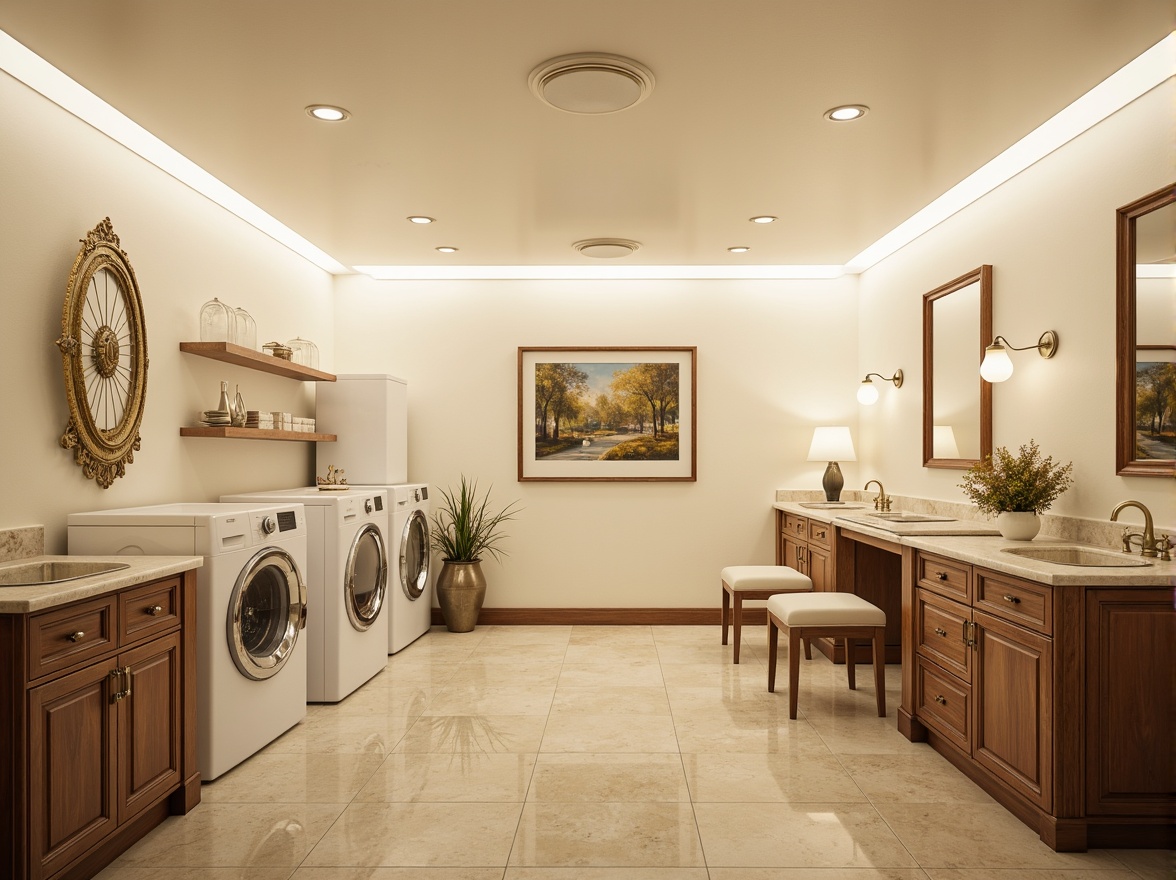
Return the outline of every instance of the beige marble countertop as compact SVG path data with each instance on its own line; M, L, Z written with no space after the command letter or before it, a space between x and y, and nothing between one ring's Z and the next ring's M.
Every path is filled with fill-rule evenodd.
M31 563L60 561L65 562L96 561L129 565L117 571L84 577L58 583L26 586L0 586L0 614L20 614L34 612L98 596L124 588L200 567L204 561L203 556L65 556L37 555L0 563L0 569Z
M1148 565L1118 568L1080 567L1030 559L1003 552L1008 548L1022 548L1030 546L1076 546L1106 551L1114 548L1038 535L1032 542L1005 540L992 523L962 520L936 523L885 523L885 527L864 524L855 519L868 519L863 515L872 511L872 504L850 509L855 501L835 509L805 507L799 502L775 502L772 508L856 531L903 546L908 546L1025 579L1056 586L1073 585L1139 586L1176 585L1176 562L1142 558L1135 554L1131 558L1136 561L1146 561Z

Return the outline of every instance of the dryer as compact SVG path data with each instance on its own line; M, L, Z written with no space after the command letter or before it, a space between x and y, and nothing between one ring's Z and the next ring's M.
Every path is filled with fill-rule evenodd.
M433 606L433 585L430 546L430 512L429 489L428 484L399 484L364 487L387 490L390 507L391 541L389 556L392 573L392 583L389 588L389 654L393 654L406 647L430 629Z
M389 637L386 610L389 566L388 535L389 528L387 494L383 490L352 487L342 491L320 491L316 486L222 496L222 502L299 503L305 507L307 524L307 699L312 702L339 702L386 667Z
M303 630L306 620L307 529L302 505L193 503L160 505L71 514L68 518L68 552L77 555L202 555L205 560L197 575L197 762L203 782L217 778L299 723L306 716L306 648Z

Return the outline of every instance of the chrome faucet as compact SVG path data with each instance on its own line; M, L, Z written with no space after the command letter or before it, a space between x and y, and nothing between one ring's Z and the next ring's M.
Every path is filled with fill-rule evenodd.
M1119 503L1113 510L1110 517L1111 522L1116 522L1119 514L1125 508L1134 507L1140 510L1144 517L1144 528L1142 533L1135 533L1125 528L1122 536L1123 546L1123 552L1130 552L1132 539L1138 538L1140 546L1140 555L1144 557L1157 557L1163 560L1170 560L1170 551L1171 544L1168 536L1162 536L1159 541L1155 538L1151 513L1145 505L1135 500L1129 500Z
M879 494L875 498L873 503L876 510L883 512L889 512L891 508L891 498L887 496L880 481L876 480L869 480L863 488L863 491L868 489L870 485L876 483L879 487Z

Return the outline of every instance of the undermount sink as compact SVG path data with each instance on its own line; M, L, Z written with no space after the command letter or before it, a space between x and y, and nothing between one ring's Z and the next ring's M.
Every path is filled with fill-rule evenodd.
M117 571L129 568L129 564L121 563L86 561L41 561L0 567L0 586L26 586L51 584L89 576Z
M1029 559L1063 565L1086 567L1138 567L1151 565L1151 563L1126 554L1086 547L1074 546L1040 546L1028 547L1002 548L1002 552Z
M952 522L956 521L954 518L906 512L887 512L883 513L867 513L866 516L891 522L906 523L939 522Z
M812 509L861 509L866 505L843 502L800 502L799 506Z

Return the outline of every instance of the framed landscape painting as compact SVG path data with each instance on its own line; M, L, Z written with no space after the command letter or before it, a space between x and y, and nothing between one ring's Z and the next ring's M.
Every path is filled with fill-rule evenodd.
M696 347L548 347L518 348L518 480L523 481L696 481Z

